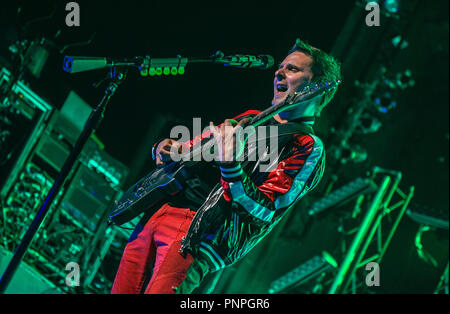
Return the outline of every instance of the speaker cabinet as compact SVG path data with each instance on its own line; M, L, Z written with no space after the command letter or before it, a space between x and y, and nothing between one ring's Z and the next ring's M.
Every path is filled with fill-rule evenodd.
M35 270L24 262L22 261L16 271L7 288L5 292L7 294L59 294L63 293L62 291L41 275ZM7 251L0 247L0 274L4 272L7 266L13 255L11 252Z

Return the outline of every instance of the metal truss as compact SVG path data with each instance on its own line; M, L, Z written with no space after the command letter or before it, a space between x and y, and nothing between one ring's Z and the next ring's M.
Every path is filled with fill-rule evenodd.
M404 193L399 186L402 177L401 173L397 171L387 170L375 167L371 177L375 177L378 174L383 174L382 178L375 195L370 204L360 225L354 229L356 233L339 267L329 290L328 294L345 293L357 293L356 276L357 271L371 262L375 262L379 265L383 258L395 232L414 194L414 186L410 187L408 192ZM393 223L389 230L383 230L383 223L386 219ZM375 254L368 254L369 248L374 250ZM392 217L395 211L396 216Z

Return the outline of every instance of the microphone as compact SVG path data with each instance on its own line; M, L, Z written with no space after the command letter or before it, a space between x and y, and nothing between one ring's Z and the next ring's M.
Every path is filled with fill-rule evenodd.
M226 66L241 68L249 68L268 69L274 65L274 58L269 55L260 55L256 56L250 55L241 55L237 54L230 56L220 56L219 58L214 60L214 62L223 64Z

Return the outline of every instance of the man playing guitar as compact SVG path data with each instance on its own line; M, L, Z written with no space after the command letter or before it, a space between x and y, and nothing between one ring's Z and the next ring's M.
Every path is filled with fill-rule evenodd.
M234 149L238 140L236 132L260 112L255 110L249 110L231 120L227 119L219 127L210 122L210 130L188 143L180 143L172 139L164 139L154 145L154 158L158 167L162 167L171 162L174 152L184 147L193 147L205 138L214 138L218 149L217 156L219 169L215 180L219 182L202 204L190 205L179 201L183 196L178 196L163 205L150 217L145 216L137 226L125 248L111 293L190 293L197 287L208 273L217 271L231 265L242 258L280 221L290 208L318 184L323 174L325 163L325 153L322 141L312 132L314 120L333 97L338 88L334 88L319 96L273 116L266 125L281 126L291 122L296 128L294 132L282 134L278 137L278 153L276 161L270 171L259 171L257 162L241 162ZM273 106L285 102L288 96L300 91L309 84L328 81L335 82L340 81L340 65L333 57L299 39L275 72Z

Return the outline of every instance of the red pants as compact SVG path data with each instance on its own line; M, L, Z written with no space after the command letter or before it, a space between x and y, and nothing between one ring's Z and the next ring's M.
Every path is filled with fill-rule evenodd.
M145 226L138 226L125 248L115 280L112 289L111 293L130 294L138 294L143 292L147 294L153 293L158 294L173 294L183 281L189 268L194 261L193 257L188 253L184 258L179 252L181 239L186 233L196 212L183 208L178 208L165 204L146 222Z

